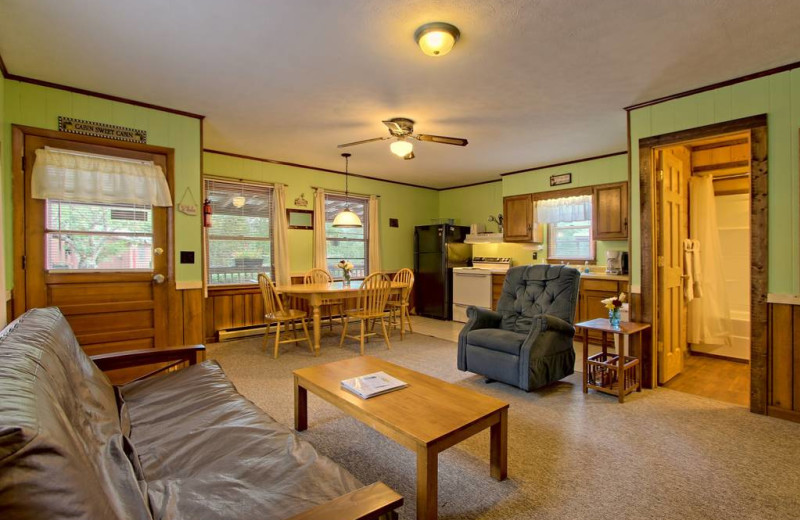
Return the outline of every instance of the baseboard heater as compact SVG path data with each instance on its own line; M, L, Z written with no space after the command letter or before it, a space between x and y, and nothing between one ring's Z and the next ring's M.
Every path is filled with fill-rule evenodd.
M266 330L266 325L254 325L224 329L218 331L217 333L219 342L220 342L252 336L260 335L264 335Z

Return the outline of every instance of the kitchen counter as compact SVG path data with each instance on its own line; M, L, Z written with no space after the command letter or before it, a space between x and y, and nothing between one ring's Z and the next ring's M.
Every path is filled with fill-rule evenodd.
M607 274L603 272L599 272L585 273L581 272L581 277L588 279L610 280L617 281L629 281L629 275L619 275Z

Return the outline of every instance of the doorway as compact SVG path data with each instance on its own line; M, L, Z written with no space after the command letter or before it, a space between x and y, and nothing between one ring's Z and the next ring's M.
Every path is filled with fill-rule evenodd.
M640 140L640 175L642 215L642 319L653 323L652 381L667 387L749 406L753 412L766 412L766 368L767 208L766 115L729 122Z
M160 166L172 191L173 151L166 148L123 142L14 125L12 129L14 220L14 317L34 307L58 306L70 324L80 344L89 355L126 350L167 347L167 281L172 279L172 207L86 201L32 198L31 182L37 151L48 149L87 158L103 157L121 161L145 161Z
M750 275L750 132L746 131L684 142L653 149L653 160L657 167L656 226L657 273L656 278L658 333L658 383L668 388L745 406L749 405L750 307L749 297Z

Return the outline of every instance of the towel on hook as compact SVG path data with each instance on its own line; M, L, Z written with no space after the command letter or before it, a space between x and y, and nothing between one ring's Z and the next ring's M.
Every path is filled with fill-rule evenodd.
M699 241L692 239L685 239L683 244L684 248L684 297L687 303L696 298L702 298L702 282L700 258L700 246Z

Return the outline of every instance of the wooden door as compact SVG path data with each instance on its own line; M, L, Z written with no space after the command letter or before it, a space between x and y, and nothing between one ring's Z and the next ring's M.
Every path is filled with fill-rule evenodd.
M504 224L503 228L504 234L504 241L530 242L533 238L533 205L530 193L525 195L521 195L505 197L503 201L503 206Z
M657 337L658 355L658 384L665 383L682 371L687 344L686 337L687 308L684 298L682 280L684 259L683 250L683 241L688 235L688 176L690 172L690 159L689 150L683 146L658 151L660 168L658 172L658 187L657 262L658 281Z
M167 346L167 291L169 270L168 208L119 205L103 205L35 199L30 196L31 177L37 149L47 146L69 150L153 161L168 172L166 155L87 143L75 140L26 134L24 138L23 184L24 188L24 273L25 309L50 306L58 306L69 322L80 344L88 354Z
M597 186L593 190L593 237L598 240L612 240L627 239L628 235L628 182Z

